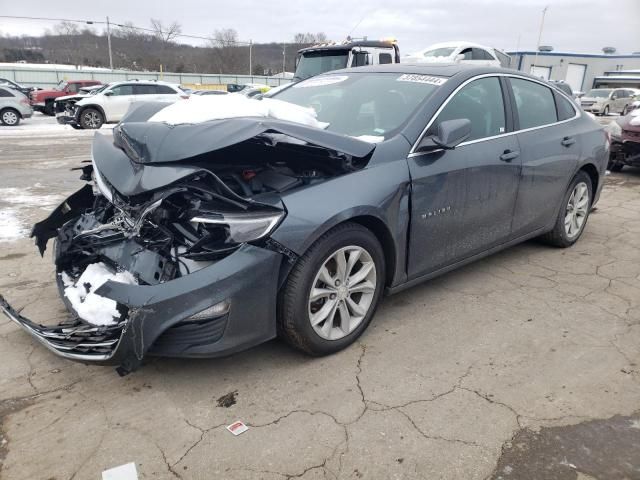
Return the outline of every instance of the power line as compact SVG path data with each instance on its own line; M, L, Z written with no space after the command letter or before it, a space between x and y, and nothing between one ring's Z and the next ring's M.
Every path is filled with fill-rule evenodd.
M22 16L16 16L0 15L0 18L15 19L33 20L77 23L91 25L107 25L106 21L59 18ZM113 22L109 22L110 27L111 26L127 29L132 29L162 35L170 32L159 29L153 29L144 27L140 27L132 24L121 24ZM173 34L173 37L178 37L210 41L214 40L210 37L188 34L178 33L180 34ZM225 42L237 45L250 45L252 42L228 40L225 40Z

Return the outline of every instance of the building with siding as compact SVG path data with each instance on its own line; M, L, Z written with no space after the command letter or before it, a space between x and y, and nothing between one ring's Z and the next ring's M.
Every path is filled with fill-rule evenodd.
M633 88L640 88L640 52L628 55L606 54L588 54L547 51L523 51L521 52L508 52L511 57L511 68L530 73L548 80L564 81L569 84L574 92L585 92L592 88L621 86Z

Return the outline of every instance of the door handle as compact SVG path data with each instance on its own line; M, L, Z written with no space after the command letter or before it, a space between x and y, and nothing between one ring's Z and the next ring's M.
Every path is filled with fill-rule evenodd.
M518 157L520 153L519 151L505 150L502 155L500 155L499 159L506 162L510 162L514 159Z
M566 138L565 136L561 142L561 143L563 146L568 147L572 145L577 141L572 137L567 136Z

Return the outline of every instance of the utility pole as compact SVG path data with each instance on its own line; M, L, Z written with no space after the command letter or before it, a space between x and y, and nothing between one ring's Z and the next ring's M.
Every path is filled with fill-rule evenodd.
M283 43L283 77L284 79L284 74L286 70L286 45L287 44Z
M252 41L250 38L249 43L249 75L253 75L252 70Z
M537 45L536 53L534 57L534 61L533 68L535 68L541 43L541 37L543 30L546 13L549 6L545 6L543 10L542 11L542 15ZM529 72L532 73L534 72Z
M108 47L109 59L110 69L113 70L113 62L112 53L111 38L110 27L109 18L107 15L106 19L107 33Z

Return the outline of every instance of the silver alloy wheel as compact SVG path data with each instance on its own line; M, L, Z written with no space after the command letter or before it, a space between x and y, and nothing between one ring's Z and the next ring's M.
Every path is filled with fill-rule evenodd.
M17 114L14 112L10 110L8 110L2 114L2 121L5 125L10 126L12 126L17 124L19 119Z
M324 262L315 277L309 294L308 307L309 319L314 330L322 338L328 340L338 340L345 337L357 328L364 319L372 304L377 284L376 269L372 256L365 249L359 246L348 246L340 249L330 255Z
M94 111L89 111L82 114L85 121L85 124L92 128L97 128L100 124L100 118L98 114Z
M569 198L566 209L565 218L565 231L568 238L571 239L575 238L581 231L587 217L589 205L590 203L588 186L583 182L576 184Z

